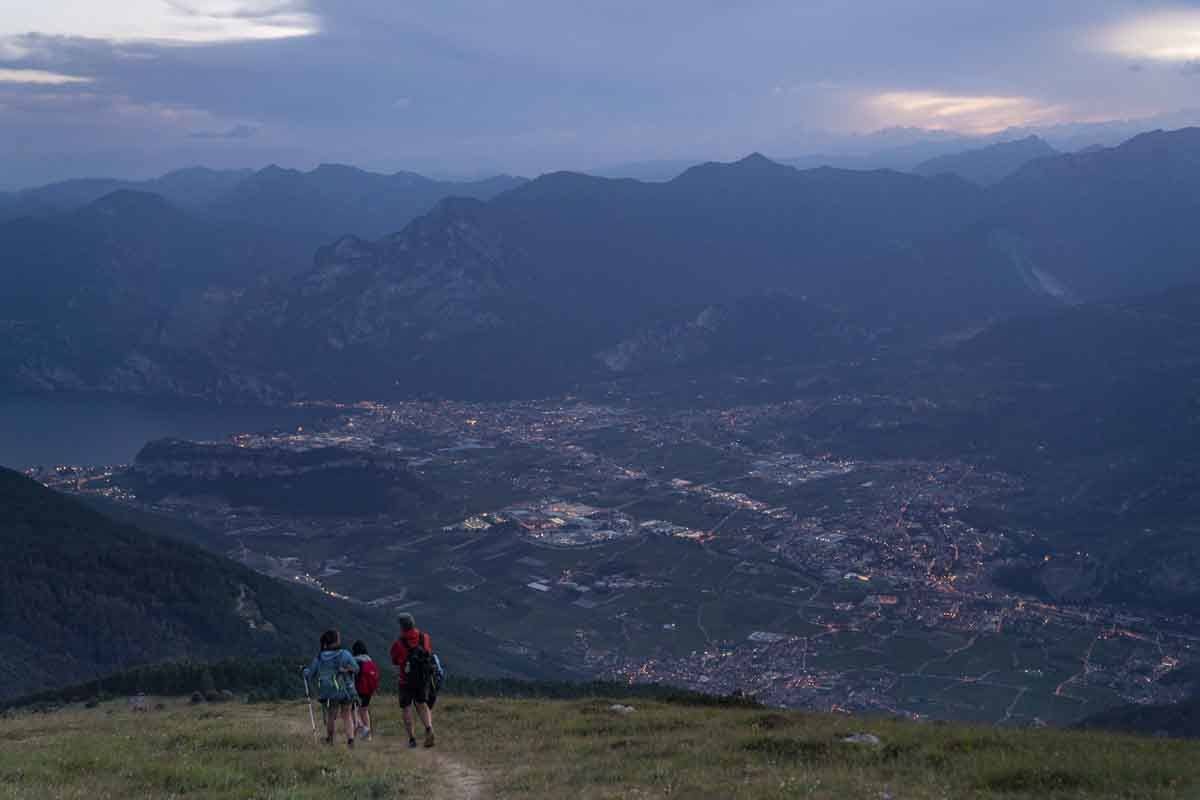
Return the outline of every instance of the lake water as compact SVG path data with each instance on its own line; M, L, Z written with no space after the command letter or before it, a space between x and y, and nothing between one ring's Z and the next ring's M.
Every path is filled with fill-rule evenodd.
M328 416L328 411L320 409L266 408L233 408L186 402L163 402L102 396L0 396L0 465L18 469L40 465L75 464L87 465L129 463L147 441L165 437L201 440L223 439L230 434L292 428Z

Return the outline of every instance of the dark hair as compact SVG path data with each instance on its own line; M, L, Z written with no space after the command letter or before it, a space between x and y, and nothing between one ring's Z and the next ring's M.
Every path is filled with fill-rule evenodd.
M357 640L353 643L351 651L354 656L362 655L368 655L368 650L366 644L361 640Z
M322 651L337 648L340 644L340 633L335 629L328 629L320 636L320 647Z

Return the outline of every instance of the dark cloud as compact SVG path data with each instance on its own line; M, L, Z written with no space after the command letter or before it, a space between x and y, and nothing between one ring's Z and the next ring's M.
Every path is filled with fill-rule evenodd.
M188 45L75 37L25 36L0 51L0 64L88 76L92 83L47 97L45 87L0 86L14 104L0 96L0 152L24 135L25 153L67 149L111 154L108 144L142 153L147 169L182 157L230 159L229 141L241 141L243 163L339 160L375 167L471 172L492 168L525 173L651 158L732 157L756 149L784 156L838 147L845 133L898 125L968 129L1018 122L1137 117L1191 105L1195 85L1177 70L1132 70L1130 60L1089 47L1091 33L1148 7L1134 0L1011 0L896 0L858 4L841 0L604 0L438 0L310 0L221 3L225 17L270 21L308 14L319 22L315 34L291 38ZM170 0L184 15L210 13L204 0Z

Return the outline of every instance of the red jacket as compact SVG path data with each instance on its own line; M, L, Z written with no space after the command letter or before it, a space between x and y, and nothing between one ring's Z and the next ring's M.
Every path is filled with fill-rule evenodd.
M432 653L433 649L430 636L415 628L401 634L391 647L390 654L392 662L398 669L397 676L398 686L404 686L406 682L404 674L404 667L408 657L409 648L417 645L419 640L423 640L424 648Z

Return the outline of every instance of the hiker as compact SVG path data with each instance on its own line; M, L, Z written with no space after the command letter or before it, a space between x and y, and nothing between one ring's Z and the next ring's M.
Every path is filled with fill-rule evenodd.
M317 695L322 707L326 730L325 744L332 744L334 738L337 718L342 718L348 746L353 748L355 733L353 722L352 707L358 700L355 688L355 677L359 671L359 664L350 652L342 648L339 631L331 629L324 632L320 638L320 652L304 671L305 679L316 679Z
M369 741L372 737L369 707L372 696L378 688L380 677L378 668L369 654L365 643L361 640L356 640L352 646L351 652L358 664L359 668L355 684L359 700L357 708L357 735L361 738L365 738Z
M435 737L432 719L431 706L435 700L434 687L436 669L430 635L416 628L415 618L409 613L403 613L397 618L402 630L390 650L392 663L397 667L399 702L402 709L404 725L409 738L409 748L417 747L413 724L413 705L425 729L424 747L435 746Z

